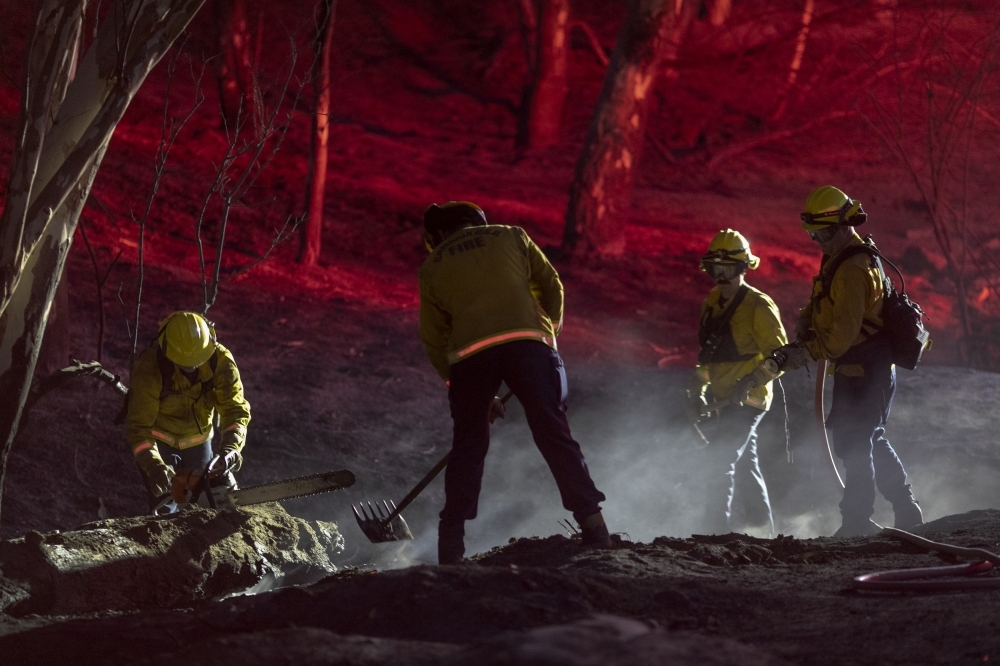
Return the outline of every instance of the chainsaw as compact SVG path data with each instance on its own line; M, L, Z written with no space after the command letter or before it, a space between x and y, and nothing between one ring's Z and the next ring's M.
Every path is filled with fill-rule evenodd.
M272 482L242 489L231 490L226 493L222 501L226 505L233 508L302 497L338 490L352 486L355 482L355 476L349 469L320 473ZM219 508L215 495L206 487L209 474L205 473L193 494L192 502L196 501L199 493L204 491L211 508ZM158 498L152 511L153 515L161 515L161 511L173 500L171 493L168 492Z
M350 470L337 470L272 482L244 489L230 490L224 497L224 502L233 508L308 496L350 487L355 483L355 476ZM33 387L28 408L43 395L74 376L92 376L106 383L124 398L128 395L128 388L118 375L111 374L97 360L85 363L72 359L72 365L62 369L37 387ZM208 481L214 468L221 460L220 456L214 456L201 475L201 480L193 490L191 500L196 501L200 492L204 492L211 508L217 508L214 494L209 490ZM156 499L151 514L158 515L173 499L169 491ZM124 408L115 423L124 418Z

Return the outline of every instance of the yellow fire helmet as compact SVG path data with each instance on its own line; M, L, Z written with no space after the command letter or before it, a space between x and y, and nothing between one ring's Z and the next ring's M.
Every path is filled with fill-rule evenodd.
M840 225L859 226L867 220L867 215L863 210L859 201L853 200L842 191L835 187L827 185L815 189L808 196L805 205L805 211L800 216L802 223L802 228L808 231L816 231L831 225Z
M476 204L466 201L450 201L440 205L432 203L423 213L424 229L423 240L428 251L433 251L439 241L439 234L450 229L457 229L466 225L481 226L488 224L484 211Z
M161 322L157 338L158 343L168 360L181 367L197 367L208 361L215 351L217 343L214 326L200 314L189 311L178 311L169 315Z
M751 269L757 269L759 265L759 258L751 254L749 242L740 232L730 229L725 229L716 234L709 246L708 251L701 259L700 269L706 270L706 264L744 264Z

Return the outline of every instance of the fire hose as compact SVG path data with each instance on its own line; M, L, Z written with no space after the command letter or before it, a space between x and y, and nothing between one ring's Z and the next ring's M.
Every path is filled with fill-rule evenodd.
M954 565L883 571L860 575L854 578L854 586L860 590L871 591L906 592L936 592L1000 587L1000 577L979 578L959 580L931 581L918 579L936 578L955 575L964 575L969 576L984 573L993 569L994 565L1000 565L1000 556L981 548L968 548L937 542L894 528L883 528L883 534L900 538L930 550L955 556L981 558L978 562Z
M838 486L843 493L845 485L836 466L833 456L825 423L825 414L824 401L825 381L828 363L825 359L820 359L817 364L815 392L815 420L820 439L820 445Z

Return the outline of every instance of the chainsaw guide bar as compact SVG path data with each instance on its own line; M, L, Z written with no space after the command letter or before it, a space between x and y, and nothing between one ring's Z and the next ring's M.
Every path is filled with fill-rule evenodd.
M326 472L273 482L230 492L225 496L233 506L244 506L289 499L304 497L345 488L352 486L355 482L355 475L349 470L337 470L339 471Z

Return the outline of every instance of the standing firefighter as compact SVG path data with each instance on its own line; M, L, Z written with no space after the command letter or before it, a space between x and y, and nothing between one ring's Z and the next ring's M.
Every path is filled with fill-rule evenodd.
M842 459L846 470L844 496L840 504L842 525L834 536L853 536L873 533L877 529L872 522L876 487L893 506L896 528L909 529L922 523L922 513L912 494L902 464L884 434L896 386L896 378L891 343L883 327L883 304L886 299L886 281L878 258L864 249L869 246L854 230L868 219L860 204L835 187L823 185L809 194L802 217L802 226L823 251L820 273L814 280L810 303L800 311L796 331L800 344L781 350L789 355L783 369L794 369L813 359L830 360L834 377L833 405L826 422L836 455Z
M553 473L563 502L581 526L583 544L610 548L610 538L598 504L606 498L594 485L578 443L571 436L565 412L567 386L563 363L556 349L555 337L561 327L563 311L563 287L555 270L522 228L488 224L482 210L470 202L449 202L440 206L433 204L424 212L424 241L431 253L420 271L420 335L431 363L447 383L454 427L452 454L445 473L445 506L440 515L438 553L440 564L460 562L464 554L464 522L476 518L492 410L503 411L495 394L504 381L522 403L535 442Z
M744 282L747 269L757 269L760 260L751 253L748 241L737 231L726 229L714 237L699 265L716 283L703 304L699 334L700 350L698 362L689 393L691 414L697 423L704 415L706 387L710 393L711 402L728 403L706 429L710 435L707 450L712 460L708 472L705 528L714 533L742 530L771 535L774 528L767 488L759 466L756 429L772 402L772 375L760 377L757 368L766 356L788 343L777 306L768 296Z
M214 327L202 316L194 312L178 311L163 319L154 343L138 357L132 371L125 424L127 441L144 476L153 507L169 492L176 504L184 504L201 485L201 477L213 458L212 441L216 425L220 428L219 458L210 471L211 485L224 491L237 488L233 472L240 468L250 413L236 364L228 349L217 343Z

